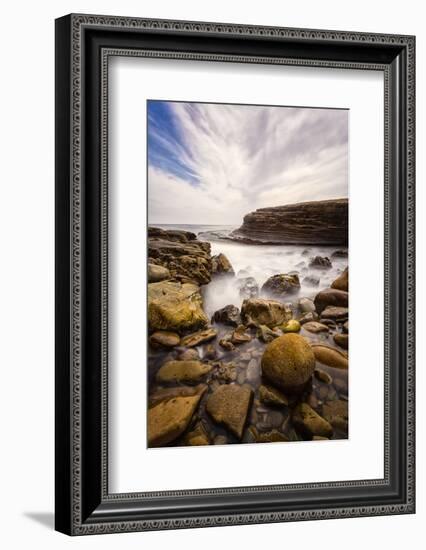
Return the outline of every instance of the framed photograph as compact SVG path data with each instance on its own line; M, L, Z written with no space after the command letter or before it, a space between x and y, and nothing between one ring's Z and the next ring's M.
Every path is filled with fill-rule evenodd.
M415 37L375 34L72 14L56 20L56 530L73 535L415 513L414 393L414 309Z

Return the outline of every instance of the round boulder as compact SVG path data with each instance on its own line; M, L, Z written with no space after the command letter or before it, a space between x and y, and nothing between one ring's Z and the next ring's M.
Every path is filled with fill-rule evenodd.
M309 344L305 338L297 334L290 333L283 335L269 343L266 347L261 361L262 373L265 377L276 386L289 393L297 393L301 391L309 380L314 372L315 366L315 356Z

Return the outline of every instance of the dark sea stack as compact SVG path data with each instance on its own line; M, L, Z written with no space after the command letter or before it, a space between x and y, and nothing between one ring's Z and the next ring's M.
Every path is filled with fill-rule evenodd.
M348 198L308 202L259 209L246 215L243 221L243 225L232 233L232 238L246 242L274 244L306 244L348 246Z

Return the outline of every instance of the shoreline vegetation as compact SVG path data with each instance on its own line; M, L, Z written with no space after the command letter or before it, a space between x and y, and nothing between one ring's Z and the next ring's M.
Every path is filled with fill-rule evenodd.
M246 215L242 226L223 238L248 246L254 244L307 245L302 253L307 263L303 280L297 266L259 281L243 272L237 272L224 253L212 255L211 244L190 231L148 227L148 447L297 441L305 440L346 439L348 435L348 388L349 306L347 254L348 230L348 199L337 199L260 209ZM218 280L225 280L236 289L237 300L208 315L204 304L206 290ZM322 286L320 275L331 269L335 260L345 264L330 285ZM330 251L328 256L312 255L309 246L326 245ZM304 295L307 284L312 291Z

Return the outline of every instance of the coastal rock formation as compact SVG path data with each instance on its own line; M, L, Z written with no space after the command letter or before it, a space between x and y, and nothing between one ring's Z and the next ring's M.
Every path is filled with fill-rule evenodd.
M166 282L150 283L148 286L148 321L150 330L154 331L159 330L175 332L181 334L191 330L196 330L205 327L208 323L208 319L202 308L202 298L197 285L187 283L183 284L176 282L164 281Z
M280 244L307 244L348 246L348 199L334 199L328 200L299 203L276 207L262 208L248 214L244 218L243 225L232 233L230 237L247 242L273 243Z
M150 266L150 272L153 272L153 264L167 269L169 273L169 278L181 282L193 282L199 284L207 284L211 279L213 267L210 243L197 240L195 234L186 231L168 230L166 231L159 228L148 227L148 262Z
M157 372L156 378L159 383L185 383L192 384L200 382L201 379L212 370L212 365L202 363L199 361L168 361Z

